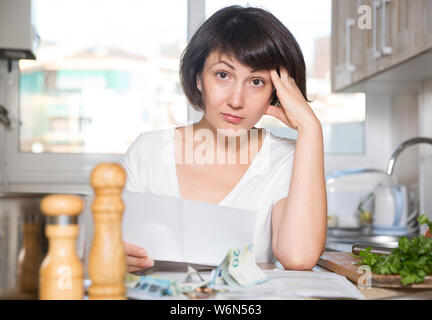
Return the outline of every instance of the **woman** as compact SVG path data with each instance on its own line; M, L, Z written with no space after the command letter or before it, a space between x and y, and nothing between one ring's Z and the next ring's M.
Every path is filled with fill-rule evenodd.
M254 243L256 262L265 262L275 258L287 269L303 270L313 268L324 249L326 236L327 209L324 170L322 129L320 123L308 103L306 92L305 63L300 49L295 39L286 27L270 13L262 9L250 7L231 6L220 10L206 20L192 38L181 58L180 75L182 87L191 105L204 113L200 121L181 127L154 131L141 134L129 149L123 163L128 175L126 190L141 192L145 191L257 211ZM253 127L264 114L275 117L288 126L298 131L298 141L273 136L268 130ZM144 248L125 243L129 273L154 265ZM170 159L169 150L177 163L168 163L163 159Z

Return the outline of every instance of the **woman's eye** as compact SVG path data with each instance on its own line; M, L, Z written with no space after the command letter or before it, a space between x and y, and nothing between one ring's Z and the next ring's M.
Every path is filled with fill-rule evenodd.
M217 77L218 77L223 80L227 78L228 76L229 75L225 72L217 72Z
M256 79L252 80L252 81L255 86L262 86L264 85L264 81L260 79Z

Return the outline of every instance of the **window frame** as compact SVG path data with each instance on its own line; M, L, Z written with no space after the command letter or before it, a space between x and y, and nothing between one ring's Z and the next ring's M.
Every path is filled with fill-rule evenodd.
M0 139L0 146L2 151L0 155L0 167L5 174L0 175L0 181L2 181L3 187L7 192L10 188L10 185L18 184L88 184L89 177L93 168L98 164L102 162L113 162L120 163L123 156L122 154L68 154L46 153L38 154L19 151L19 100L20 96L19 87L19 72L18 61L12 61L12 72L7 71L7 61L0 61L0 69L4 76L4 82L5 90L8 94L5 98L4 104L8 109L12 123L10 128L6 129L0 125L0 132L2 139ZM205 18L205 2L200 0L187 0L187 40L189 41L191 37ZM188 121L196 121L200 119L201 113L195 110L188 104Z

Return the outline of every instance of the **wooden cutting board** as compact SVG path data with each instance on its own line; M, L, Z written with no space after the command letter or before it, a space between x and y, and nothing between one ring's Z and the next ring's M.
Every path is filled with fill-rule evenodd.
M365 278L366 273L364 270L358 272L360 266L354 265L358 260L350 255L350 252L325 252L319 259L317 264L329 270L346 277L353 282L357 284L360 277ZM418 284L414 284L403 286L400 281L401 277L398 275L381 275L372 272L372 287L402 288L432 288L432 275L425 277L425 282ZM367 283L361 282L365 285Z

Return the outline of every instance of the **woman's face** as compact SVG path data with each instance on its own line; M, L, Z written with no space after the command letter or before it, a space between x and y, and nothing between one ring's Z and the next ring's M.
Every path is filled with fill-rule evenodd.
M197 77L197 88L201 92L204 105L205 105L205 117L208 123L215 129L233 129L236 131L240 129L249 130L258 122L265 112L271 100L273 86L270 75L269 70L253 70L249 67L240 63L237 59L213 51L207 58L204 65L201 77Z

